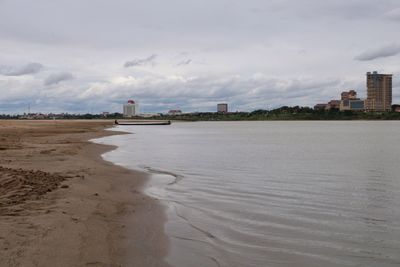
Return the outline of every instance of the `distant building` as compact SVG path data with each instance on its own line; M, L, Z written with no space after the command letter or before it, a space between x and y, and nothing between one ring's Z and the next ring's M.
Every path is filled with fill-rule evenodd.
M175 115L181 115L182 113L182 111L178 109L176 110L170 110L168 111L168 115L174 116Z
M387 111L391 111L392 99L392 74L379 74L375 70L373 73L369 72L367 74L367 98L365 103L367 111L378 111L382 112Z
M363 100L357 97L357 92L354 90L345 91L341 93L341 100L332 100L326 104L318 104L314 106L314 110L327 110L338 109L341 111L351 110L356 111L375 111L382 112L391 111L400 112L400 106L398 109L397 105L392 105L392 74L380 74L375 71L373 72L367 72L367 99Z
M339 109L340 107L340 100L332 100L330 101L329 101L326 107L326 110Z
M127 102L128 103L123 105L123 116L126 117L133 117L138 115L139 113L139 107L137 103L134 102L136 101L130 100Z
M346 100L357 99L357 92L355 90L351 90L349 91L345 91L341 93L341 100Z
M392 111L395 112L400 112L400 105L396 104L395 104L393 105L392 106Z
M327 106L327 104L323 103L319 103L321 104L317 104L314 106L314 110L319 111L325 110Z
M159 113L142 113L138 115L136 115L141 117L144 118L150 118L159 117L162 115Z
M226 103L219 103L221 104L217 104L217 112L220 113L228 113L228 104Z
M348 110L353 111L364 111L365 109L365 100L360 100L360 98L357 98L357 92L354 90L349 90L351 91L346 91L341 93L340 110L340 111L344 111Z
M342 100L340 104L340 111L344 111L348 110L353 111L364 111L365 109L365 100L355 99L349 99L347 100Z

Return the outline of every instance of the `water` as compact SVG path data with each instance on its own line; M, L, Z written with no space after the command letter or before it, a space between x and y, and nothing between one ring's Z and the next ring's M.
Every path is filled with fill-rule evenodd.
M135 134L103 138L100 142L117 145L118 149L104 155L105 159L130 168L144 170L153 174L146 192L163 200L167 208L166 232L171 241L171 250L166 260L174 266L387 266L400 266L400 122L368 122L352 121L348 122L217 122L175 123L170 126L117 127Z

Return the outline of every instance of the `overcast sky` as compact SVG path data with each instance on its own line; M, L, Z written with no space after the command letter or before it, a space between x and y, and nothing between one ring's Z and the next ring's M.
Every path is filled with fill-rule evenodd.
M142 112L162 112L178 108L184 111L215 111L217 102L228 102L231 110L248 111L261 108L268 109L284 105L303 105L308 106L338 98L343 90L356 89L361 97L366 97L365 72L374 70L394 74L394 103L400 102L400 1L395 0L169 0L0 0L0 113L26 113L30 104L32 112L121 112L121 107L129 98L140 102Z

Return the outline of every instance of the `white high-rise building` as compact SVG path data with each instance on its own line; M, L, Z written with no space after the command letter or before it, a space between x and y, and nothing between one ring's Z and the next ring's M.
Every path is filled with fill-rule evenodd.
M134 100L130 100L127 102L128 103L123 105L123 116L126 117L133 117L138 115L139 113L139 107L137 103L136 104Z

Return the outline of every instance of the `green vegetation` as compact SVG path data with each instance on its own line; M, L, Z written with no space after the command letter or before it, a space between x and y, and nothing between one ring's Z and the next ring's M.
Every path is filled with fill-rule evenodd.
M302 107L298 106L292 107L284 106L277 109L271 110L263 110L261 109L250 112L219 113L211 112L192 113L177 115L164 115L151 117L145 119L166 120L199 121L239 121L248 120L255 121L292 120L400 120L400 112L380 112L380 113L352 111L347 111L341 112L336 109L328 110L314 110L308 107ZM123 119L122 113L113 113L106 116L99 114L72 114L26 115L0 115L0 119L78 119ZM144 119L144 117L136 117L132 119Z
M400 120L400 113L396 112L375 113L369 112L363 112L347 111L341 112L338 110L333 110L325 111L327 110L317 111L307 107L301 107L297 106L293 107L284 106L280 108L272 110L256 110L252 112L240 112L223 114L219 113L199 113L185 114L173 116L162 116L163 119L172 120L197 121L231 121L250 120L254 121L259 120L266 120L270 121L277 120Z

